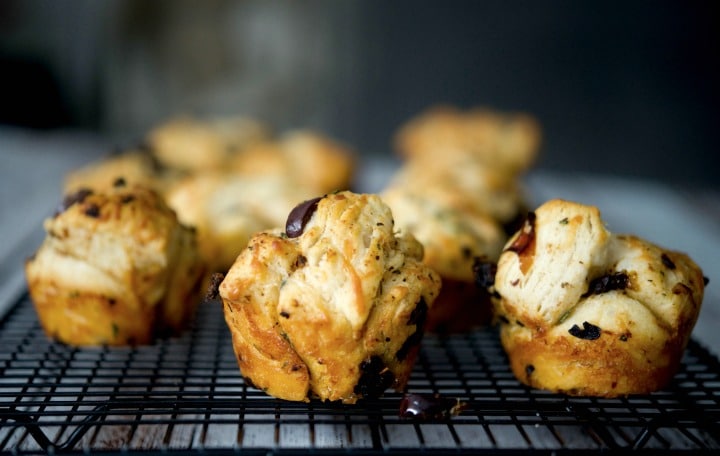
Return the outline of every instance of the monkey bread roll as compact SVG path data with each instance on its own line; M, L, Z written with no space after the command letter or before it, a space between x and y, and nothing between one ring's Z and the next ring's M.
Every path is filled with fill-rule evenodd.
M540 129L538 123L529 115L504 113L480 108L462 110L449 106L440 106L429 109L402 125L395 136L395 146L403 162L380 194L395 214L397 226L415 236L425 247L424 263L439 272L444 286L428 318L428 330L439 333L452 333L466 331L491 323L492 305L486 289L476 286L472 267L477 258L496 263L506 239L515 230L520 215L527 211L524 193L518 176L528 168L534 160L540 144Z
M195 232L179 223L175 214L155 191L142 187L127 187L119 179L114 186L101 193L86 188L67 195L57 213L44 222L47 235L36 254L26 262L25 269L30 294L42 326L48 336L69 345L119 345L148 343L158 334L180 330L192 314L198 301L199 281L205 272L195 242Z
M351 186L355 168L354 152L344 144L321 133L309 130L294 130L285 133L279 137L257 142L234 156L229 166L231 170L244 176L276 176L303 186L313 191L315 195L344 190L348 190Z
M647 393L663 388L675 374L699 313L706 283L701 270L686 254L664 249L631 235L614 235L606 229L597 208L560 200L553 200L544 204L528 217L523 228L508 241L497 265L494 287L499 297L496 302L502 344L508 355L512 370L518 380L530 386L568 394L607 397Z
M515 176L527 170L535 160L541 141L541 127L533 116L523 113L500 112L492 109L477 107L466 109L439 105L430 108L405 123L397 132L394 139L395 147L401 157L407 160L423 160L427 165L432 163L441 167L448 157L455 155L469 155L483 162L485 166L504 174Z
M351 185L353 158L350 150L323 135L306 131L285 133L280 139L259 138L228 156L221 169L208 169L190 173L167 188L164 193L167 202L176 212L181 222L197 228L200 250L211 271L226 272L254 232L281 226L296 202L335 190L345 190Z
M291 211L283 233L280 229L256 233L217 287L241 372L249 382L273 396L288 400L305 401L313 397L325 400L355 403L359 398L380 396L387 388L403 389L411 372L423 333L424 320L440 289L440 277L421 262L423 251L421 244L411 236L395 236L392 212L376 195L342 192L306 201Z
M423 263L438 273L442 280L442 289L433 307L428 314L426 330L438 333L464 332L491 322L492 306L487 291L476 286L472 269L475 258L497 259L507 238L500 224L487 214L468 206L462 209L443 202L419 190L399 186L389 188L380 193L383 200L392 210L396 225L400 230L410 232L424 247Z
M427 199L454 210L485 214L502 225L510 224L526 206L524 193L520 181L513 176L489 168L476 158L470 155L449 155L441 160L430 162L420 159L406 161L389 180L386 189L396 189L422 195Z
M270 136L269 128L257 120L242 116L230 117L205 118L185 116L178 116L159 125L150 131L145 140L153 155L162 165L171 169L189 172L199 172L224 169L233 156L255 142L264 140Z
M196 228L199 250L210 271L215 272L225 272L233 263L238 255L247 244L252 234L283 224L288 212L293 208L297 198L312 197L316 193L277 176L264 175L256 176L240 176L232 173L216 172L204 172L194 174L181 179L165 193L166 202L175 212L182 223Z
M115 153L100 159L81 168L69 172L65 177L63 184L64 193L68 194L83 189L90 189L101 192L112 188L116 181L121 181L130 186L136 185L151 188L161 193L179 177L179 173L162 167L147 150L131 149L119 153Z

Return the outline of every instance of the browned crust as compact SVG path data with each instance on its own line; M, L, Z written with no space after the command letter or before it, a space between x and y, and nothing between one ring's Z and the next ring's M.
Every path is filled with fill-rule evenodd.
M605 229L598 208L560 200L551 200L536 210L537 219L511 238L498 263L494 287L498 294L495 310L501 323L501 340L509 358L512 370L518 380L530 386L573 395L608 397L648 393L663 388L676 372L700 310L704 292L702 270L685 254L665 249L631 235L614 235Z
M150 343L154 337L153 328L156 320L155 309L137 309L129 313L128 308L136 307L136 304L127 302L125 298L100 295L91 292L68 290L51 280L40 278L31 280L28 285L33 303L44 331L49 337L58 341L81 346L108 345L133 345Z
M96 345L131 345L151 343L154 337L179 332L192 316L198 303L200 279L205 270L198 256L193 231L179 224L175 215L156 192L142 187L127 188L124 184L101 193L87 190L67 197L55 215L45 221L47 236L37 253L24 264L29 291L42 327L48 336L64 343L81 346Z
M577 396L617 397L633 394L644 394L659 390L668 384L679 367L682 353L688 338L675 335L659 346L635 341L631 337L623 342L618 335L604 331L598 340L584 340L574 337L558 337L551 333L523 328L513 322L501 326L501 342L508 355L512 372L520 382L532 387Z
M252 385L274 396L296 401L307 401L309 388L309 374L306 366L284 338L270 325L258 318L258 313L250 308L251 303L239 306L227 303L223 306L226 321L231 333L233 346L240 369L244 377L252 379Z
M257 233L240 255L219 286L219 294L224 304L225 319L233 337L233 344L241 372L252 384L273 396L286 400L305 401L310 397L352 403L363 397L374 397L390 387L400 390L405 387L417 355L428 308L432 307L440 287L440 277L420 262L421 247L413 238L394 238L391 214L377 197L344 192L325 197L299 236L293 237L274 231ZM312 238L328 231L334 232L331 244L326 237Z

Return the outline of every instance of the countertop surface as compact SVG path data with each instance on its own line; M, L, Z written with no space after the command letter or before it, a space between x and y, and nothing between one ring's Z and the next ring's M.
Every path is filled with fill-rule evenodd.
M716 355L720 355L720 276L720 193L717 189L692 192L659 182L604 175L572 174L533 169L525 178L525 186L531 205L535 206L551 198L563 198L599 207L609 229L616 233L632 233L670 249L686 252L702 267L704 274L709 280L700 317L693 333L694 338ZM4 312L25 289L22 261L36 249L43 237L42 220L51 214L61 199L61 182L65 173L102 156L110 151L110 145L96 136L75 132L36 133L0 127L0 235L3 241L0 245L0 313ZM380 190L394 170L395 161L378 158L364 160L358 174L357 190L371 192Z

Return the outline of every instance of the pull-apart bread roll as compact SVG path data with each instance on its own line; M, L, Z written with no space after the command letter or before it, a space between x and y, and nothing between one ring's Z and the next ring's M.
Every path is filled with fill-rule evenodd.
M463 110L448 106L431 108L403 125L395 136L396 149L404 161L381 194L395 215L397 226L415 236L425 247L424 262L440 274L443 282L442 290L428 319L428 329L435 332L461 332L489 323L492 311L490 300L486 290L476 287L472 267L476 258L496 262L508 235L516 230L520 214L526 213L525 199L518 176L530 166L538 151L540 140L540 127L532 117L522 114L505 113L479 108Z
M521 382L534 387L575 395L611 397L652 392L665 386L676 372L700 310L705 283L701 269L685 254L664 249L631 235L614 235L605 228L597 208L560 200L551 200L531 213L522 229L509 240L498 262L494 287L499 296L496 309L501 325L501 340L510 360L513 373Z
M233 157L230 169L235 172L244 176L274 176L295 182L311 190L316 194L321 194L350 189L355 169L354 151L340 142L322 134L309 130L296 130L284 133L281 137L256 143Z
M116 181L122 181L129 186L141 186L151 188L162 193L179 177L179 173L162 167L148 151L140 149L133 149L110 155L66 174L63 185L64 193L68 194L83 189L90 189L101 192L112 188Z
M463 332L490 322L492 309L488 293L474 284L473 268L474 259L480 257L496 261L507 238L500 224L483 212L467 207L462 210L442 202L423 192L402 187L391 187L382 192L381 197L390 206L398 229L412 234L424 247L423 263L438 273L442 279L442 289L428 316L426 329L438 333Z
M512 224L520 212L526 212L525 198L519 181L513 176L505 175L487 167L475 157L468 155L463 156L457 155L444 158L442 164L426 162L422 160L413 160L405 162L390 179L386 189L397 189L423 195L426 199L434 201L440 205L454 210L485 214L502 226Z
M259 231L281 226L296 202L337 190L346 190L351 183L353 158L350 150L322 135L306 131L284 134L280 140L270 139L258 140L235 152L226 164L220 169L192 173L176 181L174 185L168 187L164 193L167 202L176 212L181 222L197 228L200 249L211 271L227 271L239 253L246 245L251 235Z
M57 213L45 221L46 238L34 256L26 262L26 275L30 293L43 329L49 337L71 345L120 345L149 343L156 334L179 330L195 310L199 281L204 272L196 247L194 231L180 224L175 214L154 191L140 187L128 188L119 180L114 188L101 193L83 189L67 195Z
M233 263L238 254L244 249L253 233L281 225L298 198L310 197L317 194L276 176L240 176L227 173L207 172L192 175L180 180L166 192L166 200L169 206L174 209L182 223L196 228L200 252L211 272L225 272Z
M411 372L422 336L426 312L431 308L440 288L439 275L421 263L423 248L412 236L395 237L392 211L375 195L342 192L304 202L290 212L285 231L275 230L255 234L218 287L242 375L251 383L273 396L287 400L306 401L311 398L352 403L363 397L377 397L388 388L403 389Z
M161 124L148 133L146 141L154 156L161 164L169 168L189 172L198 172L222 169L226 167L233 156L257 141L264 140L270 136L269 129L259 121L245 117L227 117L207 118L180 116Z
M516 175L528 169L536 157L541 140L541 128L536 119L529 114L500 112L490 109L479 107L464 110L451 106L435 106L415 117L401 127L395 137L395 147L400 155L406 159L428 159L440 166L446 158L457 154L474 156L490 168L511 175Z

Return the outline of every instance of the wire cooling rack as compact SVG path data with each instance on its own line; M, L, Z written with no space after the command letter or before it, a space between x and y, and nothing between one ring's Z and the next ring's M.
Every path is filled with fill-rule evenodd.
M680 371L667 389L650 395L616 399L572 398L527 388L514 379L494 330L488 329L443 338L427 335L407 389L418 394L438 394L468 403L462 414L446 420L420 422L399 417L400 394L390 393L380 399L349 405L317 402L297 403L273 399L246 384L240 375L219 304L207 303L200 308L194 326L178 337L159 340L153 345L130 348L74 348L49 341L40 329L28 295L24 295L0 324L0 451L18 454L117 451L128 453L158 451L172 453L238 452L248 454L297 454L374 453L405 454L451 452L455 454L554 454L600 452L629 448L653 453L720 450L720 362L694 341L690 343Z

